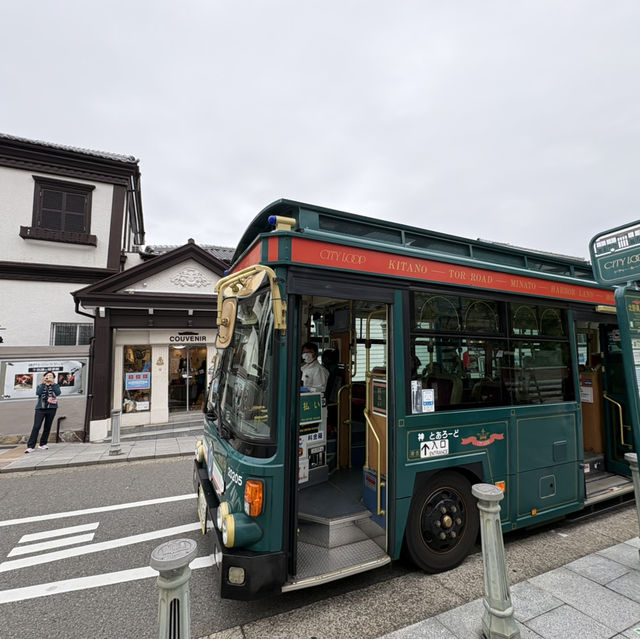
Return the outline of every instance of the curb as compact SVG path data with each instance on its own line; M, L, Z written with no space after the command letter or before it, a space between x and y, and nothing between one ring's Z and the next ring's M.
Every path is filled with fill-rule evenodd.
M36 451L26 458L24 452L23 445L17 446L10 450L0 454L0 474L16 472L32 472L32 471L107 464L112 463L121 463L192 456L195 454L192 446L183 448L178 445L173 450L150 450L142 445L139 452L135 452L135 445L129 444L130 448L117 455L110 455L108 450L95 450L87 449L87 444L69 444L72 448L79 447L76 451L62 451L50 450L44 453ZM21 460L26 460L21 463L15 463Z

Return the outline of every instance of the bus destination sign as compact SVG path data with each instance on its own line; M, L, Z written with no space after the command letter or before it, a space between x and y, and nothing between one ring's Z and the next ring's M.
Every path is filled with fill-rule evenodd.
M595 236L590 243L590 251L594 277L599 283L607 285L622 284L640 279L640 220L630 224L603 232Z

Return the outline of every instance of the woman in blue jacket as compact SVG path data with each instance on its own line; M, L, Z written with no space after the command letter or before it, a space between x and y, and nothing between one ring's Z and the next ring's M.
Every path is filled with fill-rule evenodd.
M33 453L42 424L44 421L44 427L38 448L43 449L48 449L47 443L51 427L58 405L58 397L61 393L60 387L55 381L55 374L51 371L47 371L44 376L41 384L37 386L36 393L38 399L35 410L34 424L30 435L25 453Z

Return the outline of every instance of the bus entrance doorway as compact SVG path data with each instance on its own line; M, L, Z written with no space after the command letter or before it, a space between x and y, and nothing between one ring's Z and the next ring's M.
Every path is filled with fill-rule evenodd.
M608 471L624 475L630 475L630 467L624 460L624 453L633 452L631 421L622 355L622 345L619 328L611 325L603 325L601 329L601 340L604 350L604 364L603 387L605 402L605 430L606 466Z
M631 436L630 421L622 360L620 334L617 324L593 315L593 321L577 321L576 326L577 347L580 381L580 392L584 453L585 505L591 505L609 498L614 493L626 493L630 488L630 468L624 461L624 453L630 451Z
M388 387L387 366L388 349L387 326L387 306L380 304L304 296L301 300L301 345L312 343L318 346L318 359L326 371L326 385L322 392L301 387L299 394L299 411L295 519L296 523L291 564L292 581L283 587L284 591L326 582L351 574L355 574L391 562L387 550Z

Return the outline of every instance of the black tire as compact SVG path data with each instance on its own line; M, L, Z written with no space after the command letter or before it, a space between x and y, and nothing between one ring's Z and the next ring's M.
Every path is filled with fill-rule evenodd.
M411 560L424 571L431 573L446 571L460 564L469 553L475 543L478 534L479 520L476 502L471 493L471 484L463 475L454 471L443 471L431 477L425 482L418 485L413 497L408 518L405 535L406 546Z

